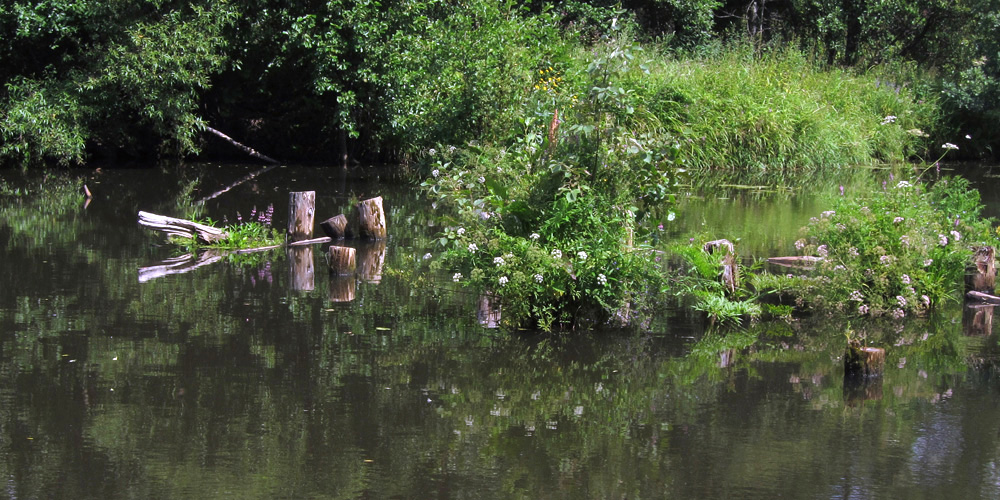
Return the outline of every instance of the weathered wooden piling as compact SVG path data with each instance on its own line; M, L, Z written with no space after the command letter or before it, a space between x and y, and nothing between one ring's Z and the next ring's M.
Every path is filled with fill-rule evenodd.
M720 277L720 281L730 293L734 293L739 281L739 264L736 255L733 243L725 239L720 239L707 242L703 245L703 250L710 255L721 249L725 249L726 253L721 262Z
M293 241L306 240L312 238L314 222L315 204L315 191L304 191L302 192L291 192L289 195L289 213L288 240Z
M349 236L348 231L348 221L346 216L342 214L339 214L320 223L320 226L326 235L334 239L340 239Z
M885 350L881 348L863 346L859 340L850 340L845 353L845 377L864 378L880 377L883 373L885 362Z
M293 291L310 291L315 288L314 275L314 259L313 248L309 246L303 247L291 247L287 248L290 274L290 285Z
M966 292L975 291L989 294L993 294L995 290L995 278L996 274L995 261L995 249L991 246L984 246L980 247L973 247L973 256L966 269Z
M327 260L329 268L332 274L341 275L351 275L355 273L356 269L356 250L350 247L336 246L330 246L327 255Z
M359 231L360 237L370 239L380 240L386 238L387 234L386 217L383 209L382 196L361 201L358 205L359 217Z

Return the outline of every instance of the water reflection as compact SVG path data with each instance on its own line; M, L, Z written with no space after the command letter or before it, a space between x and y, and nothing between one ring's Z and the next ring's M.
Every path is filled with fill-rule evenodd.
M965 498L1000 495L995 479L1000 448L994 424L1000 417L996 364L1000 348L989 318L956 306L919 321L851 324L852 331L888 351L884 376L858 388L844 383L845 326L825 317L756 324L743 331L707 331L702 317L685 308L663 311L646 328L546 335L488 330L500 310L487 298L454 292L447 277L435 287L417 290L395 272L432 249L427 210L410 187L355 178L328 180L324 169L284 169L280 182L260 177L206 203L206 214L249 212L249 206L281 205L289 190L317 189L317 211L338 213L351 205L351 193L376 192L392 200L387 243L360 246L357 276L329 276L319 254L272 252L252 261L224 261L140 282L137 270L173 256L151 233L135 228L134 214L140 207L166 211L190 182L172 170L101 173L94 203L84 212L79 199L3 199L0 208L0 241L6 252L0 275L0 470L9 497L303 498L308 497L645 498L792 497ZM212 192L253 170L249 167L205 168L201 191ZM99 197L115 186L123 192L120 201ZM761 249L782 240L763 231ZM142 178L161 179L158 189L146 190ZM789 221L813 213L805 209L788 214Z

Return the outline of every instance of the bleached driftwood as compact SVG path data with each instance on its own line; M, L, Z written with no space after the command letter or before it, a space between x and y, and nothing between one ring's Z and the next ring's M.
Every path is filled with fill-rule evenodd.
M178 236L186 238L196 238L206 243L210 244L226 238L228 235L224 230L187 220L154 214L148 212L140 211L138 214L139 220L139 224L154 230L162 231L170 235Z

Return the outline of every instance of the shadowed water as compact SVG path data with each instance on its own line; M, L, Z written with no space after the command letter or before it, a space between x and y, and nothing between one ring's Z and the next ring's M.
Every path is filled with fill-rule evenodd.
M300 276L284 251L222 259L187 272L140 280L140 272L178 254L160 235L137 226L138 209L182 217L195 201L257 169L247 165L197 165L81 173L96 197L85 209L82 195L50 178L43 195L0 197L0 440L0 497L17 498L993 498L1000 496L1000 386L995 363L1000 351L988 312L950 307L925 320L851 325L888 350L883 379L845 386L843 370L844 322L833 317L758 324L734 332L709 331L700 313L669 307L643 327L548 335L484 329L480 297L456 290L448 278L416 291L400 273L429 251L434 259L432 211L416 190L378 169L277 168L206 202L199 214L218 220L275 205L275 225L285 226L289 191L316 190L319 219L349 210L357 199L383 195L390 236L385 245L355 243L362 263L358 277L330 277L318 245L311 276ZM682 200L663 238L702 234L739 240L745 254L790 253L799 227L823 208L821 195L840 188L836 180L778 195L721 190ZM9 190L26 183L20 174L1 172Z

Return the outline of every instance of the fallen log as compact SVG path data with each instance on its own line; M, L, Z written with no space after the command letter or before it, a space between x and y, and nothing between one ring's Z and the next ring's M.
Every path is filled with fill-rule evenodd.
M244 152L252 157L257 158L271 164L277 164L278 162L272 158L260 153L253 149L233 139L229 136L209 126L205 125L204 130L218 137Z
M186 238L197 239L209 244L215 243L228 237L228 235L224 230L192 221L170 217L139 211L138 214L140 225L172 235Z
M767 262L773 264L780 266L810 270L814 268L815 264L823 260L821 257L811 256L787 256L783 257L772 257L767 259Z
M966 293L966 297L973 300L976 300L990 304L1000 304L1000 297L981 292L975 291L970 291Z

